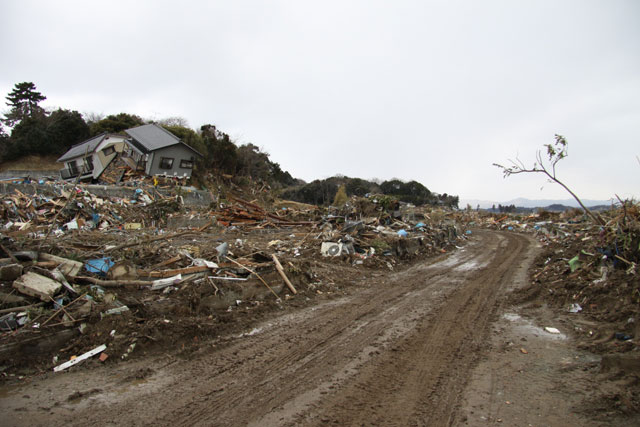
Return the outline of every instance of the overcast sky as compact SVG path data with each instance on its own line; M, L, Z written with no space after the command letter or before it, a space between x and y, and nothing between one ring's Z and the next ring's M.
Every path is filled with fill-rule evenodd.
M233 137L238 144L251 142L263 148L282 168L307 181L342 174L350 177L417 180L434 192L459 195L463 199L509 200L519 196L537 199L567 199L565 191L537 176L520 175L505 179L493 163L517 157L532 165L536 150L553 141L556 132L569 140L569 156L559 164L559 176L583 198L640 197L640 44L640 1L537 0L533 1L298 1L18 1L0 0L0 92L4 97L17 82L32 81L47 98L43 106L106 114L125 112L153 119L182 116L194 130L209 122Z

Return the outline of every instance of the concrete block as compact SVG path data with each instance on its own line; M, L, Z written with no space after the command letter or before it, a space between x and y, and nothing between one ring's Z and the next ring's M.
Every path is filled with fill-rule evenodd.
M44 276L32 272L28 272L13 282L13 287L23 294L40 298L43 301L48 301L61 289L62 285L61 283Z

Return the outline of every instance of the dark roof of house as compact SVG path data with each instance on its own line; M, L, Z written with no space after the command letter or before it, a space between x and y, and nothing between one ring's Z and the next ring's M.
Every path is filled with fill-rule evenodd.
M180 144L191 150L200 156L203 155L188 145L182 142L180 139L170 132L162 127L155 124L148 124L125 130L125 131L131 138L130 143L135 147L144 153L147 153L178 144Z
M88 154L94 153L99 144L106 138L112 136L105 132L73 146L64 154L59 158L58 157L57 162L64 162L71 159L87 155Z

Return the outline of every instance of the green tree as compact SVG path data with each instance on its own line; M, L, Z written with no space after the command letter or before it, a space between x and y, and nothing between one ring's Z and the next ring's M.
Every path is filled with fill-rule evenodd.
M105 132L108 133L121 133L128 129L138 126L143 125L144 121L138 116L125 113L120 113L116 115L110 115L99 121L91 124L90 129L91 137Z
M47 131L47 123L42 117L27 117L16 124L11 133L10 140L10 148L7 154L7 160L15 159L24 156L32 154L36 154L40 155L49 154L49 147Z
M14 126L9 137L5 140L0 154L2 160L11 160L33 154L39 155L62 154L74 144L81 142L89 137L89 129L82 117L77 111L58 109L48 116L27 117Z
M417 205L421 205L429 203L432 203L434 198L429 190L422 184L414 180L405 183L397 179L383 182L380 187L384 195L392 195L401 201L406 202L413 203Z
M204 158L201 160L206 168L213 168L222 173L231 174L235 174L238 161L237 150L237 146L233 143L228 135L216 129L214 125L207 124L201 127L201 136L205 147Z
M90 129L79 112L67 110L59 109L52 113L47 119L47 131L49 143L49 151L53 154L62 154L66 151L73 145L89 138L90 134Z
M193 130L185 126L179 125L161 125L162 127L181 139L181 141L203 154L207 150L203 142L202 137Z
M348 200L348 198L345 185L343 183L338 189L336 193L333 201L333 205L336 206L342 206L346 204Z
M6 96L7 104L11 109L5 116L2 122L8 126L12 127L27 118L32 118L41 117L45 115L44 109L38 105L47 98L37 91L33 82L23 82L16 84L11 92Z
M261 151L259 147L251 143L244 144L237 149L238 163L238 168L237 173L244 176L249 176L256 179L268 180L270 176L269 157L267 153Z
M7 154L7 153L10 149L10 141L9 134L8 136L1 125L0 128L0 161L4 160L6 158Z

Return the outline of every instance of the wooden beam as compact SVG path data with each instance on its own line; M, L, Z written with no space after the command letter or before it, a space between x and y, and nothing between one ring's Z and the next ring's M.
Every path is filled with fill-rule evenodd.
M286 275L283 268L276 255L274 254L273 253L272 258L276 267L276 269L286 284L293 294L297 294L297 292L295 288Z

